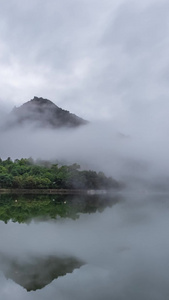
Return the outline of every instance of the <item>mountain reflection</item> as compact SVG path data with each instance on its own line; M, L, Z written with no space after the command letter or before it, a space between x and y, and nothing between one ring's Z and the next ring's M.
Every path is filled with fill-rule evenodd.
M110 207L115 204L119 201L119 195L110 195L106 194L100 195L95 194L93 195L74 195L76 196L68 195L27 195L5 194L0 194L0 219L6 223L10 220L14 221L12 222L24 223L36 218L38 221L43 221L51 219L64 218L70 218L76 220L79 216L80 213L94 213L98 211L102 212L106 207Z
M15 282L23 287L28 291L34 291L40 289L44 287L50 283L55 279L68 273L72 273L75 268L80 268L84 263L76 258L74 257L59 257L55 256L43 257L31 257L28 261L24 262L20 261L15 258L10 258L0 254L0 268L3 272L6 278L10 278Z

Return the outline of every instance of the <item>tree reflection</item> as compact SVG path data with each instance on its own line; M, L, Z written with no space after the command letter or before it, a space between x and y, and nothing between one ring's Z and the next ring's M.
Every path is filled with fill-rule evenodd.
M5 194L0 196L0 219L6 223L10 220L20 223L28 222L36 218L40 221L51 219L64 218L70 218L76 220L79 216L80 213L94 213L98 211L102 212L106 207L111 206L119 201L119 195L74 195L76 196L68 195L27 195Z

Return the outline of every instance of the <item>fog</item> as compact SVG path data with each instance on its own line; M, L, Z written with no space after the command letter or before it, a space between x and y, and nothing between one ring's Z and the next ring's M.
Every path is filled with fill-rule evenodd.
M5 300L16 299L45 299L49 298L68 299L115 299L135 299L142 300L167 299L169 295L168 282L169 273L168 268L168 253L169 249L168 234L168 228L169 224L168 215L168 195L155 194L136 194L129 194L121 195L122 199L115 205L104 210L105 212L86 215L80 215L78 220L61 219L56 221L42 222L32 221L29 225L9 222L7 225L0 221L1 237L1 252L10 257L18 258L23 262L29 260L32 254L40 257L44 255L72 255L86 262L80 269L75 269L72 274L68 274L55 280L41 290L34 291L28 293L23 288L16 284L11 280L5 278L2 272L0 274L0 292L1 298Z
M45 299L74 300L78 299L105 300L165 300L169 298L168 280L169 276L168 259L169 248L168 235L169 222L168 213L168 196L169 162L168 158L169 148L168 134L169 130L169 84L169 57L168 53L169 39L169 2L165 0L96 0L59 0L12 0L4 1L0 0L0 77L0 125L1 129L14 105L19 106L31 99L36 95L50 100L60 107L89 121L88 124L75 129L67 128L56 130L38 127L36 123L29 123L25 126L15 127L0 130L0 157L5 160L8 156L14 159L23 157L36 159L57 160L67 164L79 163L82 169L91 169L105 172L128 186L119 203L101 213L80 215L79 219L75 221L68 219L44 222L33 221L29 224L7 223L0 222L0 236L1 240L0 253L11 259L18 259L22 262L28 262L33 256L41 258L45 255L74 256L86 263L81 268L55 280L41 290L28 292L10 279L6 279L4 273L0 270L0 298L4 300L41 300Z
M169 109L168 98L168 66L169 62L168 55L169 35L168 16L169 6L167 1L130 1L118 0L94 1L72 1L71 6L68 0L60 2L52 0L48 1L31 0L25 1L10 1L2 2L1 13L1 28L0 32L1 50L0 60L1 64L1 78L0 117L1 121L6 112L10 112L14 105L18 106L31 99L35 95L51 100L57 105L89 121L88 125L75 130L65 130L57 131L24 129L14 130L0 133L0 156L4 158L9 157L13 158L28 157L46 159L60 159L69 162L79 162L83 167L102 170L118 179L156 178L168 176L168 152L169 148L168 137L169 128L168 113Z
M94 121L75 129L69 128L55 129L57 130L38 128L33 125L27 126L23 126L0 132L1 145L0 150L2 160L10 157L13 159L25 157L26 158L31 157L35 159L57 160L64 164L79 163L83 169L92 169L98 171L103 171L106 175L110 175L119 180L133 180L137 178L148 180L152 180L169 176L168 159L169 145L167 137L167 127L164 128L164 124L155 124L155 121L149 122L149 120L145 120L144 125L140 124L138 119L133 125L131 120L128 121L123 119L121 122L103 121Z

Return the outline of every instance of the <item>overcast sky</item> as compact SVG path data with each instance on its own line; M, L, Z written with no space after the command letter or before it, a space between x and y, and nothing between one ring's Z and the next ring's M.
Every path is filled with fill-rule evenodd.
M0 107L10 110L14 105L18 106L36 96L41 96L51 100L59 106L88 119L109 119L128 118L132 117L136 119L146 112L151 115L156 113L162 105L165 113L168 106L169 87L168 83L169 75L169 58L168 54L169 40L169 2L161 0L144 0L140 1L118 0L51 0L47 1L43 0L0 0L0 87Z
M51 138L51 133L47 133L44 139L44 132L29 136L23 132L23 136L27 139L24 144L20 134L1 135L1 158L9 156L13 158L35 156L51 158L63 156L68 159L73 155L72 160L77 161L78 157L82 158L91 163L100 164L99 168L105 170L115 170L114 173L118 173L118 167L126 157L142 161L147 161L157 165L157 171L168 172L169 168L168 160L169 146L168 138L169 130L169 24L169 1L157 0L140 0L136 1L124 0L48 0L12 0L4 1L0 0L0 96L0 111L11 111L14 105L19 106L35 96L46 98L53 101L57 105L90 121L92 125L73 134L63 133Z

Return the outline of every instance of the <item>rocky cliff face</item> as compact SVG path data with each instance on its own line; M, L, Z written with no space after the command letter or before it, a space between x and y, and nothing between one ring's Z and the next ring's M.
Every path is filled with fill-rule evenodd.
M30 124L30 125L42 128L49 128L72 127L76 127L87 124L87 121L67 111L60 108L51 101L40 97L34 97L33 99L25 103L17 108L15 107L10 114L9 118L5 126L9 128L14 126L14 127L22 125Z

